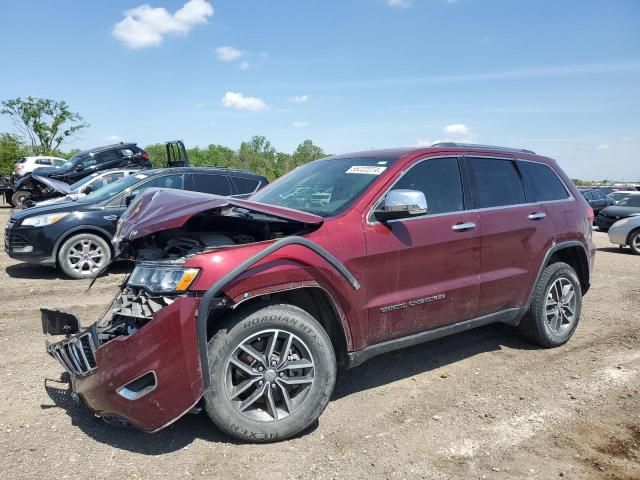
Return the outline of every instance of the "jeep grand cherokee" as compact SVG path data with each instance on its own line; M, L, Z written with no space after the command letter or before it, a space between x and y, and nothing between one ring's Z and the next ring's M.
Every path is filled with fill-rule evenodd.
M375 355L496 322L514 325L528 338L542 347L557 347L568 341L579 323L583 296L589 288L595 250L592 238L593 211L555 162L526 150L445 143L426 148L361 152L331 157L301 166L246 200L210 197L193 192L148 190L139 196L120 220L114 241L120 255L137 259L137 266L104 316L86 330L47 347L71 375L73 390L95 414L151 432L161 429L200 406L222 431L244 440L265 442L287 438L305 429L323 412L334 389L337 367L352 368ZM62 312L42 310L44 331L55 334L77 332L77 319Z

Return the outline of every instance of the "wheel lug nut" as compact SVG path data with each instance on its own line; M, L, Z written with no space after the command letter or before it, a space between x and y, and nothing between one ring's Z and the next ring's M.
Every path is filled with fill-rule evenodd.
M275 389L276 386L275 383L272 383L271 386L272 389Z
M258 371L259 370L261 372L264 370L263 367L259 367Z
M272 361L271 365L274 366L278 365L277 364L277 362L276 361Z
M262 386L264 382L261 380L258 382L259 387L260 386Z
M280 374L280 377L284 377L284 372L280 372L279 376Z

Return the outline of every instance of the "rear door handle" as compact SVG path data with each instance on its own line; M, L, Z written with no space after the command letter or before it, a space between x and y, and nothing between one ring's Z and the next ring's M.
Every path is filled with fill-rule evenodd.
M543 212L536 212L529 215L528 214L528 219L536 221L539 220L546 218L546 214Z
M466 222L462 223L459 223L455 224L451 227L453 231L459 232L464 231L469 231L475 229L476 225L475 223L471 222Z

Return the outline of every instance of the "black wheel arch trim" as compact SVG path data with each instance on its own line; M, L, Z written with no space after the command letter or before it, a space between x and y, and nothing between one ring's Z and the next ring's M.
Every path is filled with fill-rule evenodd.
M531 305L533 296L536 286L539 281L548 262L554 253L569 248L580 247L584 253L587 264L586 279L586 283L583 287L585 294L590 284L590 275L589 256L584 244L579 241L576 240L572 241L568 241L555 244L548 250L539 268L535 281L532 286L527 302L527 307ZM579 276L580 272L576 271Z
M276 251L291 245L299 245L311 250L326 261L341 274L354 290L360 289L360 284L353 274L336 258L325 249L309 239L297 235L280 239L254 255L246 259L212 285L201 298L197 313L196 324L196 332L199 349L202 376L205 391L209 386L210 382L209 375L207 325L212 300L221 292L223 288L251 268L256 264Z

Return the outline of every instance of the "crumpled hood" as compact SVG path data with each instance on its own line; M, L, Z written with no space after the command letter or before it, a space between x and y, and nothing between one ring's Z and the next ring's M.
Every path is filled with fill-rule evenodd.
M49 187L64 195L68 194L70 191L70 185L64 182L57 180L45 177L38 175L32 175L32 178L37 181L40 182Z
M129 209L121 216L113 242L117 243L124 239L131 241L159 231L179 228L185 224L191 217L208 210L237 207L276 218L312 225L320 225L325 220L319 216L301 211L233 198L182 190L155 188L144 189L132 203Z

